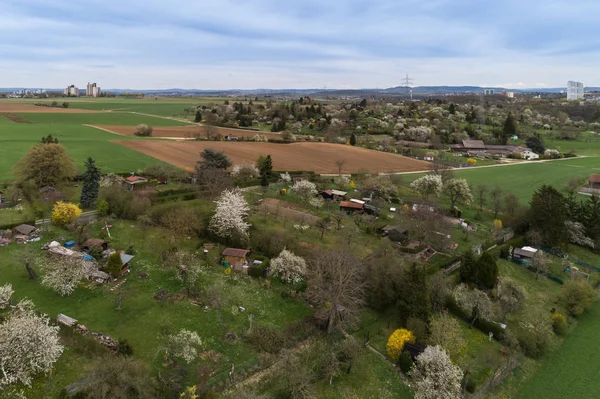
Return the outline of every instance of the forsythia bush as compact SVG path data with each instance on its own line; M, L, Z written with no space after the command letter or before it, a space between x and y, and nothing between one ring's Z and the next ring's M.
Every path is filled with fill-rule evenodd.
M502 230L503 226L502 220L496 219L493 223L495 229L498 231Z
M55 225L65 225L75 220L81 215L82 211L77 205L70 203L59 201L54 205L52 213L52 223Z
M406 329L397 329L389 338L386 347L388 357L396 362L399 358L406 343L415 343L416 338L412 332Z
M470 165L475 165L477 163L476 159L470 158L467 160L467 163Z

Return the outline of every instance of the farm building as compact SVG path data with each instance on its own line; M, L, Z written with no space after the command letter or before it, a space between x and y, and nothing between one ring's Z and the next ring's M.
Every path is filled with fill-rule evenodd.
M319 193L323 198L323 199L333 201L341 201L346 199L347 193L348 192L332 189L328 190L324 190Z
M341 201L340 204L340 210L348 212L355 212L357 211L362 212L364 207L364 203L359 203L351 201Z
M222 252L223 260L234 270L240 272L247 273L248 267L247 254L248 256L249 250L233 248L227 248Z
M148 182L148 178L140 176L136 176L134 175L126 178L125 180L128 190L133 190L135 186L135 185L144 184Z
M461 144L455 144L451 145L451 150L454 152L466 152L470 154L483 156L488 155L507 155L520 150L520 146L516 145L486 145L483 141L479 140L463 140Z
M375 206L368 204L364 204L363 207L365 213L372 215L377 215L379 212L379 208Z
M99 239L87 239L80 247L84 250L89 250L92 248L100 248L104 251L108 249L108 244L105 240Z
M589 186L589 188L593 189L600 190L600 174L591 174L588 180Z
M400 226L395 226L387 225L382 228L382 234L385 238L387 236L391 241L396 242L403 242L407 241L408 237L408 231L404 228Z

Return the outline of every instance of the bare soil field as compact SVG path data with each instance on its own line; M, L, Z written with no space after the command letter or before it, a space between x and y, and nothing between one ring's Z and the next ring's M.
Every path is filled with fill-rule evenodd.
M259 155L272 155L274 170L299 170L312 171L323 174L338 173L337 161L344 161L342 173L354 173L361 169L366 169L372 172L392 173L418 171L427 171L430 167L429 163L398 155L346 145L308 142L287 144L244 142L216 142L141 140L114 141L114 142L182 168L193 168L201 153L205 148L210 148L225 152L231 159L234 164L245 163L254 163Z
M15 123L31 123L31 122L23 118L17 114L12 113L8 113L0 112L0 117L3 117Z
M39 106L20 104L14 104L0 103L0 113L99 113L104 111L69 108L66 108Z
M173 126L171 127L153 127L152 137L165 138L192 139L196 138L205 139L207 138L206 126ZM210 126L209 129L209 134L213 139L220 135L224 138L226 136L233 136L241 138L253 137L257 134L272 139L280 139L281 135L274 133L267 133L263 132ZM104 125L100 126L96 125L94 127L120 135L133 136L136 130L134 126L112 126Z

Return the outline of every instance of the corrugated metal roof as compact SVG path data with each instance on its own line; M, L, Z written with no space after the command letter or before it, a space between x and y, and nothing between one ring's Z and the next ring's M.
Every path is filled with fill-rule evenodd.
M227 248L223 251L222 255L225 256L237 257L241 258L246 256L250 251L249 250L233 248Z

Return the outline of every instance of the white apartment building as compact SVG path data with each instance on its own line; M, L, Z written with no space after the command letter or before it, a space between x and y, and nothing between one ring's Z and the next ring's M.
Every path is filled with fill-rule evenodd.
M79 95L79 89L73 85L70 85L70 86L63 90L63 95L67 96L71 96L78 97Z
M99 97L101 92L100 87L98 87L96 83L94 83L90 84L89 81L86 88L86 96L91 97Z
M572 101L570 100L574 100L583 99L584 95L584 88L583 83L579 82L572 81L568 81L567 86L567 100Z

